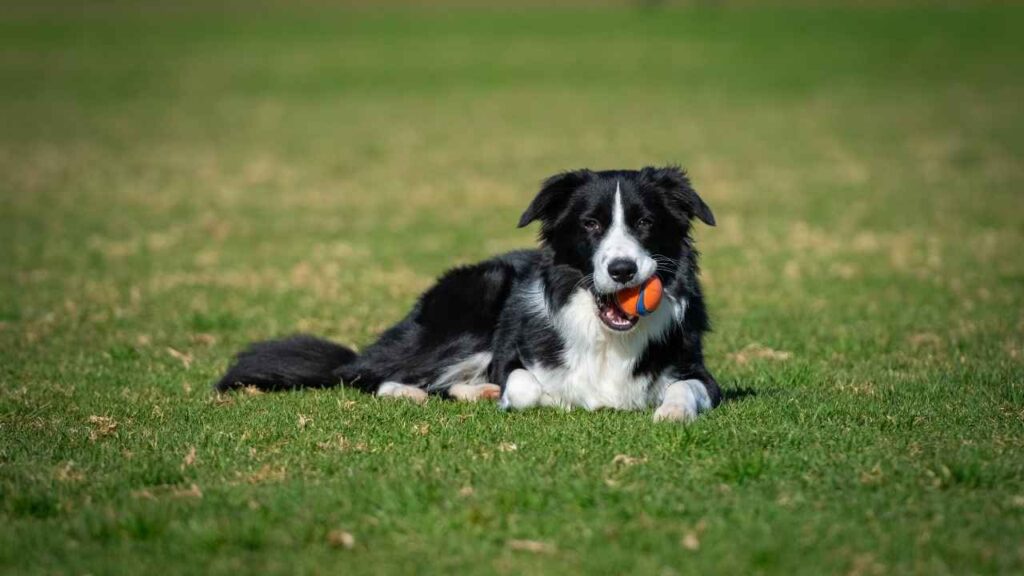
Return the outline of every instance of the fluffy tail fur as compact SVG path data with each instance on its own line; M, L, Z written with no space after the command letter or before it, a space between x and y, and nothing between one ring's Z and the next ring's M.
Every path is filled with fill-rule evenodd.
M297 335L285 339L254 343L236 356L235 362L215 386L216 391L225 391L250 386L266 391L292 390L302 388L324 388L340 384L340 379L333 375L334 370L355 360L358 356L355 352L343 346L309 335Z

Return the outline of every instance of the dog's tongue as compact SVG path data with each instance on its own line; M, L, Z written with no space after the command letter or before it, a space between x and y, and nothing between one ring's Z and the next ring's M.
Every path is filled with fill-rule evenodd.
M633 327L640 318L628 315L619 307L614 298L609 298L601 303L599 314L602 321L609 327L615 330L627 330Z

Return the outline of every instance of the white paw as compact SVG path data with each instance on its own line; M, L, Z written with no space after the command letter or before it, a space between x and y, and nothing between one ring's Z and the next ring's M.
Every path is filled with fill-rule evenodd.
M508 377L499 407L503 409L523 409L539 405L542 394L542 387L533 375L524 369L516 369Z
M654 412L654 421L688 422L694 420L699 412L710 409L710 399L703 383L695 379L673 382L666 387L661 406Z
M660 422L664 421L673 422L690 422L697 418L697 412L695 406L675 403L666 403L659 406L654 413L653 418L655 422Z
M391 398L404 398L421 404L427 401L429 395L424 389L395 382L385 382L379 386L376 393L378 397Z
M448 389L448 394L457 401L474 402L481 400L497 400L501 394L500 386L494 384L486 383L484 384L455 384Z

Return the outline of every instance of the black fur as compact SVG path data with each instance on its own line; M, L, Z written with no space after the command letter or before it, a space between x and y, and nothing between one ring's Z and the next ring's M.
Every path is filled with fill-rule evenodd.
M668 372L680 379L697 378L705 384L714 406L720 402L722 392L704 365L702 336L710 327L698 276L698 256L689 233L692 218L714 226L714 214L693 189L685 173L677 168L647 168L637 171L571 171L549 178L521 217L519 227L540 220L540 249L514 252L447 272L421 297L410 313L359 355L343 347L308 336L255 344L242 353L217 386L218 391L251 384L266 391L343 384L373 393L382 382L392 381L426 388L455 363L481 351L493 354L487 373L489 380L502 386L512 371L530 364L558 367L565 342L548 318L537 315L529 300L529 287L540 284L549 310L560 310L579 286L590 287L591 257L600 237L580 225L581 219L591 219L607 225L611 217L608 200L619 182L624 210L629 222L654 221L650 227L631 226L629 231L650 253L660 255L658 271L667 294L688 302L683 322L673 325L665 339L650 343L634 367L634 375L656 375ZM444 395L444 389L429 390Z
M253 386L265 390L285 390L303 388L320 388L333 386L340 383L333 372L339 366L352 362L357 356L351 349L308 335L297 335L286 339L255 343L237 355L234 364L215 386L218 391L225 391L244 386Z
M444 274L433 287L424 293L406 318L388 330L354 362L339 367L334 374L348 385L373 393L382 382L391 381L424 386L435 380L448 366L478 352L485 351L491 346L494 330L513 287L535 267L537 252L522 251L510 253L478 264L458 268Z

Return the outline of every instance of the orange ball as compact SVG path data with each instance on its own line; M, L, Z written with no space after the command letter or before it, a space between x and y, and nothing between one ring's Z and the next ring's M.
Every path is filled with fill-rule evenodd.
M660 304L663 293L663 286L658 276L653 276L642 285L621 291L616 294L617 303L623 312L631 316L645 316L655 311Z

